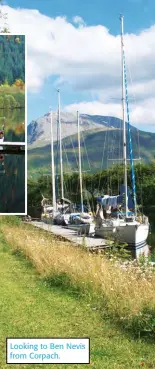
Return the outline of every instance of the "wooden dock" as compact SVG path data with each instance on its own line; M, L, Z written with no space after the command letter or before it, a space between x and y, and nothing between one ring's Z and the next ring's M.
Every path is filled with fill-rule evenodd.
M79 245L83 245L89 249L104 249L109 247L113 242L100 238L96 238L92 233L88 236L80 236L77 231L69 229L65 227L55 225L47 224L43 222L36 221L32 221L29 223L36 227L52 233L56 236L60 237L73 243L78 246Z

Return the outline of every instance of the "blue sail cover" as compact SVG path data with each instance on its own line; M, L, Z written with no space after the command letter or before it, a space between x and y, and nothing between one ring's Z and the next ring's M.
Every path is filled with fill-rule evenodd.
M107 195L103 197L98 197L97 199L97 203L101 204L103 206L110 205L115 207L115 206L123 204L124 195L125 191L125 186L122 184L120 187L120 195L116 196L109 196ZM129 187L128 188L128 208L130 209L134 209L134 204Z

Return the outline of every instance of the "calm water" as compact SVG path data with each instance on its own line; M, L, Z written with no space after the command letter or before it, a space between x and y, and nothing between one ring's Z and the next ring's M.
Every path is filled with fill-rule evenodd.
M152 260L155 261L155 207L150 208L143 212L149 217L150 229L151 233L149 234L148 241L148 245L152 246L151 247Z
M155 253L155 216L151 218L150 219L151 229L151 233L150 237L151 243L150 244L152 247Z
M0 160L0 194L1 198L0 203L0 213L25 213L25 155L19 154L4 154L3 156L1 151ZM17 142L25 142L25 111L17 109L19 110L10 111L8 112L0 110L0 130L4 129L4 141Z
M4 125L4 137L5 141L9 141L13 142L17 141L21 142L25 142L25 110L23 109L17 109L6 111L2 109L0 109L0 131Z

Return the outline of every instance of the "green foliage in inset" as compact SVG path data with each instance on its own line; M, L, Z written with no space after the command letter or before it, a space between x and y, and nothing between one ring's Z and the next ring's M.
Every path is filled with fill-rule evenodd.
M8 85L12 85L17 79L21 79L24 83L25 81L25 38L23 35L19 36L13 35L0 35L0 84ZM19 42L17 42L17 39L19 39ZM3 29L3 33L5 33L4 31Z
M25 95L23 91L21 91L21 92L17 90L15 93L13 90L13 88L9 87L8 89L7 87L7 92L5 92L5 88L3 92L1 86L0 89L0 109L4 109L7 110L12 109L10 110L17 108L24 108L25 106Z

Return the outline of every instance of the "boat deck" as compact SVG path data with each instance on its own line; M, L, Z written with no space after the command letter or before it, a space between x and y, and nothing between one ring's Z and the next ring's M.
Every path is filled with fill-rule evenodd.
M31 221L30 225L31 224L36 227L52 233L57 236L74 243L76 245L84 245L89 249L101 249L108 248L112 242L113 241L109 241L102 238L94 237L94 236L93 232L92 235L90 232L89 236L83 236L78 234L78 231L69 229L65 227L54 225L53 225L38 221Z

